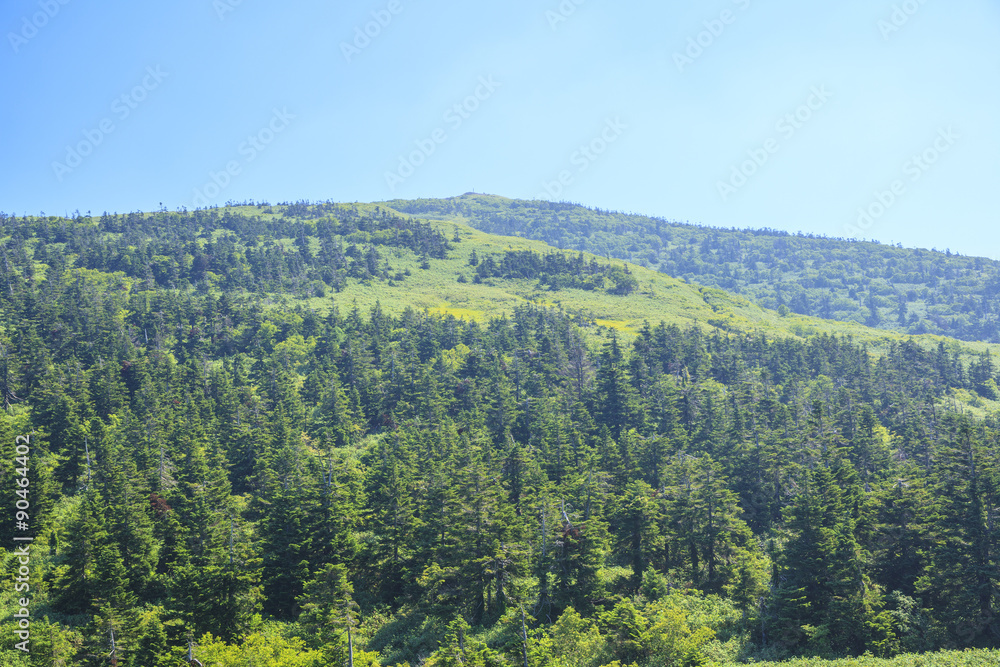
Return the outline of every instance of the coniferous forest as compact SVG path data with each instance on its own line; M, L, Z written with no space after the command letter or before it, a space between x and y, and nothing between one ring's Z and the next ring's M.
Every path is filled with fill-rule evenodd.
M989 353L967 353L950 341L894 338L877 350L842 334L799 337L652 320L634 330L612 328L552 304L529 303L479 319L416 308L360 307L342 296L352 287L405 296L413 272L432 271L463 243L450 229L383 208L301 204L60 218L3 216L0 294L0 532L3 543L2 664L17 665L228 665L593 666L694 666L805 657L900 658L885 665L996 665L1000 638L1000 424L989 410L972 410L955 396L999 399L1000 370ZM637 282L627 267L592 257L510 251L500 239L483 247L451 288L474 291L493 279L535 279L549 290L585 290L609 299L636 298ZM30 598L30 657L16 649L19 609ZM32 536L26 588L14 589L22 565L14 538ZM974 648L942 663L903 654Z

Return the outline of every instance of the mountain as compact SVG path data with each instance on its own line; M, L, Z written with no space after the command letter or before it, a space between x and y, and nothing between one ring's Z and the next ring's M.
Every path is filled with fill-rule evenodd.
M808 656L883 658L948 648L978 649L934 655L934 665L995 665L999 640L993 611L1000 608L1000 368L997 345L888 331L763 308L745 298L607 257L479 231L458 218L403 214L384 204L298 203L69 218L0 216L0 504L0 566L11 584L0 591L0 664L160 665L206 664L222 667L360 665L599 667L720 664Z
M325 313L333 303L359 308L364 313L377 304L393 313L409 308L481 321L511 313L516 306L531 304L558 308L577 318L585 330L613 329L630 339L645 324L665 323L733 332L761 332L771 336L841 335L870 346L877 353L891 343L913 339L929 349L943 342L964 357L1000 350L992 345L874 328L849 320L823 319L761 305L743 296L586 251L567 251L519 236L500 236L468 226L466 218L402 213L384 204L303 203L241 206L183 212L134 213L86 218L6 218L6 225L23 231L9 236L7 254L15 272L27 277L65 271L77 281L87 277L125 292L172 290L202 294L257 295L267 303L290 303ZM400 208L425 209L421 202L395 203ZM493 201L498 198L475 195L471 202ZM513 207L528 205L503 199Z
M557 248L590 252L601 256L626 260L695 283L736 293L770 309L787 308L795 313L848 322L855 322L890 331L915 334L932 333L970 341L1000 342L1000 261L868 242L799 235L773 230L728 230L669 221L664 219L592 209L568 203L514 200L490 195L468 194L448 199L394 200L384 204L401 212L445 220L460 220L485 232L541 240Z

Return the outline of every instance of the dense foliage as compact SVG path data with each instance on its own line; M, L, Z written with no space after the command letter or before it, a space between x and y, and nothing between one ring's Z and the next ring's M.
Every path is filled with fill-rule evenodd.
M622 295L630 294L636 289L638 282L631 274L627 266L614 266L593 260L587 261L582 252L575 257L557 251L543 255L530 251L506 251L495 260L493 255L488 255L482 260L474 253L469 262L476 267L474 281L479 282L494 277L513 279L522 278L537 279L541 287L554 291L564 288L573 288L586 290L605 289L611 294Z
M542 240L558 248L585 251L603 256L625 259L696 283L741 294L771 309L787 308L797 313L916 334L935 333L961 339L1000 342L1000 261L875 243L790 234L775 230L727 230L635 215L596 210L567 203L510 200L497 197L468 195L444 200L389 201L385 204L398 211L432 217L463 216L470 224L486 232Z
M30 279L40 263L59 273L69 268L98 271L143 281L147 290L158 288L234 291L277 292L300 296L322 296L330 289L339 290L347 280L405 280L405 274L393 272L384 256L390 247L407 248L426 258L442 258L449 248L446 238L428 224L379 209L372 214L361 214L353 207L318 204L307 207L302 204L280 207L280 215L269 205L228 209L209 209L186 212L137 213L68 219L55 217L21 218L0 214L0 223L9 236L4 248L5 272L16 271Z
M2 641L12 664L109 664L144 666L182 664L189 648L207 665L304 665L353 664L496 665L682 665L799 655L844 656L1000 645L1000 526L1000 427L950 409L955 391L995 398L998 370L987 356L966 363L954 347L896 343L878 358L849 339L821 335L805 341L651 324L629 340L558 311L527 305L482 324L418 311L274 305L250 289L270 285L309 297L329 270L341 280L384 280L357 258L331 269L343 238L355 236L361 258L401 242L431 259L449 250L440 233L382 212L275 207L280 219L225 210L99 219L7 219L3 228L5 260L0 288L1 516L16 516L16 436L30 434L32 663L13 650L17 594L4 586ZM494 265L552 275L575 256L495 256ZM302 248L329 247L306 263L282 240L303 234ZM19 561L9 548L1 565L10 583ZM4 546L21 533L6 519L0 526Z

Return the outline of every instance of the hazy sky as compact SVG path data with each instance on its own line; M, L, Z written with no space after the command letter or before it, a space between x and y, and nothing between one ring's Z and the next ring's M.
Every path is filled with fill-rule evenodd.
M768 227L833 236L855 236L1000 258L1000 3L995 0L841 0L821 3L786 0L639 1L569 0L448 3L423 0L345 2L237 0L172 0L168 3L65 0L6 0L0 10L0 80L6 93L0 107L0 210L22 214L145 210L252 200L376 201L394 198L447 197L473 190L520 198L549 198L712 225Z

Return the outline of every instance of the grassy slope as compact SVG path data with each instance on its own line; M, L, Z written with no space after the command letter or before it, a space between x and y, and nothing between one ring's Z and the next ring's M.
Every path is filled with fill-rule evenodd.
M762 662L754 663L754 667L994 667L1000 664L1000 650L968 650L966 651L943 651L935 653L917 654L906 654L888 659L873 658L866 656L852 659L826 660L815 658L802 658L779 662Z
M969 340L1000 341L996 310L982 303L985 295L996 295L1000 285L1000 261L872 243L791 235L764 230L730 230L690 225L637 215L595 210L572 204L516 200L498 196L470 194L444 199L392 200L384 205L426 216L465 220L481 230L542 240L559 247L586 249L596 253L658 268L672 275L739 294L774 309L784 301L796 312L865 324L871 317L869 306L877 307L880 319L878 328L903 333L934 333ZM905 306L908 325L898 321L901 301Z
M698 286L640 266L628 265L641 287L632 295L624 297L573 289L562 289L556 292L536 289L537 281L492 280L493 285L456 282L460 272L471 278L473 272L467 261L474 248L478 255L528 249L541 253L552 252L553 248L539 241L486 234L471 227L459 216L445 220L432 220L450 239L456 231L460 239L447 260L431 260L431 270L419 270L419 260L410 252L396 252L390 260L394 268L409 268L413 275L405 281L405 290L376 285L352 285L335 297L341 305L357 298L359 307L368 307L379 298L384 307L395 309L408 305L482 319L508 311L515 305L529 301L549 305L560 305L566 310L587 312L601 323L629 334L637 331L645 320L655 324L662 320L684 326L695 322L706 327L716 326L739 331L764 330L768 335L806 337L820 333L848 335L877 349L893 341L913 339L929 346L944 340L948 345L957 345L969 353L991 352L1000 356L1000 345L961 341L931 335L911 336L870 328L853 322L842 322L792 314L783 317L775 311L760 307L743 297L717 289ZM626 264L618 259L611 262Z

